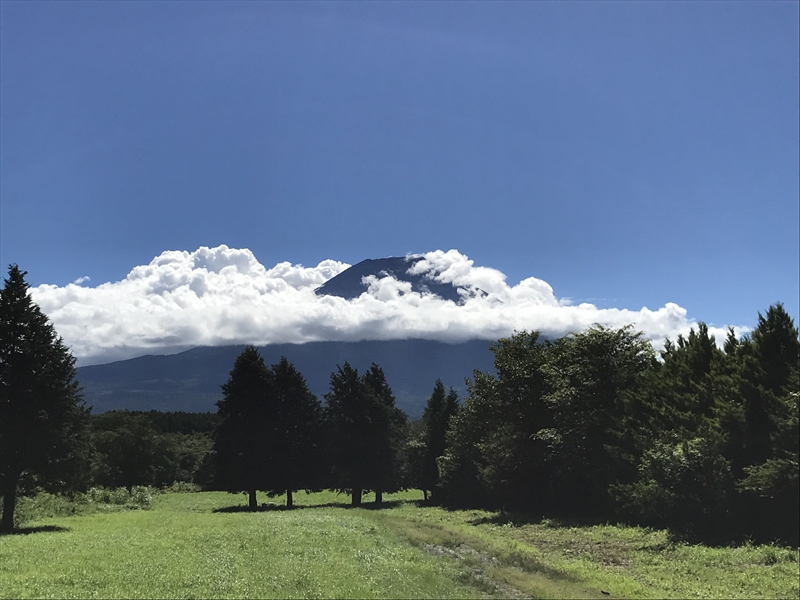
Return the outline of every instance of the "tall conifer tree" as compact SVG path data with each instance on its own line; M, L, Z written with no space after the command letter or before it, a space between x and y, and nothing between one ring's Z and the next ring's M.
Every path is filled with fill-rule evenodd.
M79 385L75 378L75 360L45 315L31 299L24 272L12 264L0 296L0 493L3 497L2 531L13 530L16 502L22 480L42 487L59 489L78 482L86 448L88 411L82 401Z
M248 346L236 359L228 381L222 387L223 399L217 402L220 424L216 433L214 450L217 469L216 486L231 492L247 492L251 511L257 509L256 490L269 489L268 456L266 450L269 439L269 424L271 419L269 402L272 383L272 374L254 346Z
M319 456L321 449L320 437L321 405L315 395L309 391L304 376L283 356L279 362L270 368L272 376L268 399L267 429L269 436L264 450L267 454L267 490L271 495L286 494L286 505L290 508L293 504L293 492L299 489L310 489L316 487L319 480Z
M395 405L395 401L382 369L374 364L363 376L359 376L358 371L347 362L331 375L331 391L325 395L327 402L325 416L334 482L338 488L351 494L353 505L360 505L363 492L370 489L376 491L376 503L381 504L383 492L397 490L400 484L400 455L405 416Z
M435 489L439 481L437 459L445 454L446 446L446 435L451 417L458 411L458 395L452 388L447 395L441 380L437 380L432 393L427 402L422 417L424 432L423 437L425 448L423 461L421 486L426 499L428 492Z
M368 405L371 412L371 429L369 433L370 447L369 453L372 460L371 486L375 493L375 503L381 506L383 493L397 491L401 485L402 457L402 448L406 422L406 416L396 405L392 391L386 380L384 370L374 363L362 378L368 394L372 395L372 401Z

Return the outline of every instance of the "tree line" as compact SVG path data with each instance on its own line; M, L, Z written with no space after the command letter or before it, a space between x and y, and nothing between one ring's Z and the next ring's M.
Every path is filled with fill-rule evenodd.
M268 367L254 347L247 347L236 359L215 414L113 412L90 416L75 382L74 360L38 307L29 298L23 272L12 265L0 299L0 496L4 496L2 528L11 529L16 495L41 489L66 491L88 486L168 485L173 481L193 481L205 488L247 493L249 507L256 509L256 491L284 497L289 507L297 490L337 489L350 495L352 505L360 505L364 492L372 490L379 505L385 493L408 488L423 489L425 500L447 506L483 507L573 518L611 520L668 528L686 537L715 541L750 539L779 540L798 544L798 419L800 342L794 322L780 303L770 307L750 335L738 338L731 329L721 349L703 323L658 351L633 327L611 329L599 326L555 340L543 339L539 332L520 332L493 343L495 373L474 372L464 402L437 380L420 421L410 420L398 409L382 368L375 364L361 374L347 362L331 373L329 390L321 400L310 392L302 374L285 358Z
M446 450L438 460L437 500L448 505L476 505L574 517L588 517L669 528L691 538L719 542L747 539L798 541L798 403L800 399L798 330L781 304L770 307L750 335L739 340L731 328L721 350L705 324L670 342L657 355L649 342L631 328L609 329L599 326L553 341L543 341L536 332L522 332L493 344L496 374L475 373L465 403L448 427Z

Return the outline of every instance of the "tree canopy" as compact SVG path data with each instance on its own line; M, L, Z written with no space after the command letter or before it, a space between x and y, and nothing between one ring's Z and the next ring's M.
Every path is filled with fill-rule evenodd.
M352 505L360 505L363 491L370 490L376 491L376 502L380 504L383 492L396 490L401 486L401 452L403 427L406 417L395 405L395 401L382 369L375 364L362 376L346 361L337 371L331 374L331 389L326 395L325 422L327 433L327 446L330 452L332 485L351 494Z
M250 509L256 509L256 491L263 490L272 495L286 494L287 506L293 506L293 491L312 488L317 485L321 436L320 422L321 406L316 397L309 391L303 376L284 356L279 363L267 368L256 347L248 346L237 358L227 383L223 385L223 399L218 402L220 422L216 433L214 451L217 472L216 485L229 491L244 491L248 493Z
M223 398L217 403L220 422L216 433L214 449L217 471L216 485L228 491L243 491L248 494L250 510L257 509L256 491L270 488L268 477L268 456L265 450L269 442L269 391L271 384L271 374L255 346L248 346L236 359L228 381L222 386Z
M61 490L81 485L88 450L85 443L88 410L84 405L75 376L75 360L44 313L31 299L24 272L15 265L11 265L0 296L0 489L4 502L1 528L6 531L13 529L17 493L26 493L38 488Z
M320 458L322 450L321 404L315 395L309 391L304 376L283 356L280 362L270 368L271 377L266 400L266 432L267 442L264 449L267 458L266 491L272 495L285 493L288 507L293 506L292 493L300 489L311 489L319 486L320 475Z

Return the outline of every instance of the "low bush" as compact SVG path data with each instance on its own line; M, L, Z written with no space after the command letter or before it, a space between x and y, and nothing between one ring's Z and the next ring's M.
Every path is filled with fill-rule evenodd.
M99 505L113 505L136 509L141 508L149 508L154 496L160 491L150 486L133 486L130 491L123 487L113 489L105 488L90 488L85 496L89 501Z

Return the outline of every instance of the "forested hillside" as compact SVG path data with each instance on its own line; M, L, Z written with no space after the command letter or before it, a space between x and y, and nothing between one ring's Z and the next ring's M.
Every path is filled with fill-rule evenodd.
M489 340L475 340L454 344L426 340L401 340L346 342L312 342L304 344L280 344L258 347L267 364L278 362L284 355L306 376L310 390L319 397L328 391L330 373L346 361L362 371L375 362L385 370L400 408L413 417L420 417L433 382L439 378L462 393L466 391L464 379L472 376L473 368L492 370L492 357ZM85 400L95 413L113 410L148 410L203 412L216 410L215 404L222 396L221 387L226 380L236 357L245 346L199 347L178 354L163 356L147 356L105 364L77 368L77 376L83 387Z

